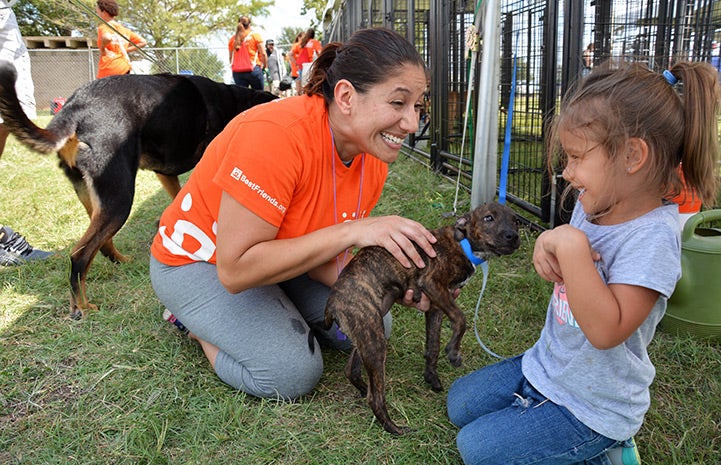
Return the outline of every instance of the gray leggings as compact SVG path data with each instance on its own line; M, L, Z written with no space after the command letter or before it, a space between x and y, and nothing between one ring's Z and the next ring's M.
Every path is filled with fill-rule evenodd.
M316 326L323 322L325 305L329 292L328 287L303 275L280 284L250 289L237 294L231 294L219 282L215 265L203 261L175 267L165 265L150 257L150 276L153 287L160 301L197 337L220 348L215 364L216 375L226 383L244 392L259 397L293 399L310 392L320 379L323 369L322 357L318 342L314 342L316 350L311 354L308 344L309 324L314 326L314 331L322 347L346 350L350 348L350 341L338 336L336 324L329 330L320 332ZM389 312L384 319L387 338L390 334L392 318Z

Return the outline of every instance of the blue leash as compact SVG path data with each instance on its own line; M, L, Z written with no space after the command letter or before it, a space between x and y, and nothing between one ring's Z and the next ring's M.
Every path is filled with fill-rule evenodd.
M504 146L502 156L499 184L499 204L506 204L506 197L508 177L510 153L514 103L517 83L516 84L517 68L517 51L514 53L513 62L512 81L509 99L507 120L505 129ZM518 31L516 37L516 42L515 46L517 49L518 41Z

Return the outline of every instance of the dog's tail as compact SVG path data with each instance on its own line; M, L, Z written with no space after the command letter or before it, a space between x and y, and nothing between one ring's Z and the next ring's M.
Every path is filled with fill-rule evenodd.
M323 322L315 323L309 325L310 329L308 335L308 344L311 355L315 352L315 347L316 333L320 334L321 332L329 330L332 326L333 322L335 321L331 314L326 309L325 317Z
M39 127L32 122L24 112L20 104L15 87L17 76L15 69L10 63L1 63L0 68L0 115L6 128L21 142L33 150L45 154L51 153L60 150L74 133L74 130L67 130L68 134L60 134Z
M312 328L311 328L308 333L308 338L307 343L308 341L309 350L311 354L314 354L315 350L315 342L316 340L314 332Z

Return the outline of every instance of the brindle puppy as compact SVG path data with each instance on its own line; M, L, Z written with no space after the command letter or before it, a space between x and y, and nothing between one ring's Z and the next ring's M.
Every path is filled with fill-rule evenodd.
M463 286L475 272L475 266L462 247L462 241L466 240L474 258L486 259L493 256L513 253L520 244L514 212L506 206L495 203L487 203L458 219L454 225L440 228L432 231L438 242L433 246L438 257L431 259L418 248L426 263L426 268L405 268L383 247L367 247L362 249L344 269L331 291L325 311L325 327L330 328L334 319L354 344L345 371L346 376L368 401L375 415L387 432L401 435L409 429L397 426L389 417L385 399L385 366L387 346L382 319L394 302L398 301L409 288L414 291L414 300L419 301L422 292L427 295L431 303L430 310L425 313L426 321L425 379L434 391L443 390L436 369L440 346L440 333L443 314L447 315L451 322L452 336L445 350L452 366L461 365L460 343L466 328L466 318L453 299L453 291ZM367 372L370 390L361 377L361 361Z

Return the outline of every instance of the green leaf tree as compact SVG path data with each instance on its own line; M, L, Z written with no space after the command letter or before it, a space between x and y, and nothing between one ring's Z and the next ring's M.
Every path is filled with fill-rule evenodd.
M283 27L281 31L281 35L276 41L282 44L288 49L290 49L290 47L293 43L297 35L304 32L306 28L300 27Z
M147 40L149 46L155 48L178 47L198 45L208 36L227 29L229 37L234 32L239 16L263 17L267 15L269 6L273 5L275 0L248 0L241 2L233 0L125 0L121 5L118 21L137 32ZM84 36L94 38L99 19L95 14L95 0L20 0L13 8L16 14L21 31L24 36L55 36L70 35L73 30Z
M46 0L20 0L12 7L17 19L19 27L23 36L69 36L73 30L80 30L87 29L91 23L89 14L79 14L77 6L70 1Z
M328 2L327 0L304 0L302 9L300 13L304 15L313 11L315 16L311 21L310 27L316 28L316 38L319 39L321 38L317 36L321 33L319 26L322 24L323 18L323 14Z

